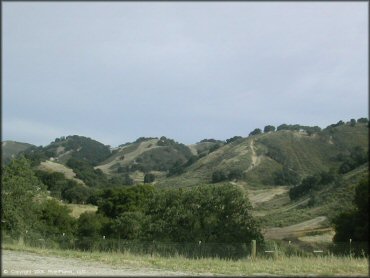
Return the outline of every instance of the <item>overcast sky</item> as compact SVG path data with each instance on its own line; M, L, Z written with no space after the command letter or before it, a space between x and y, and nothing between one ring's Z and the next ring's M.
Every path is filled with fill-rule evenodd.
M168 137L185 144L192 144L205 138L226 139L236 135L246 136L255 128L262 128L266 125L294 124L326 126L339 121L368 117L368 2L261 2L180 2L176 3L166 2L45 2L3 2L3 6L2 123L3 140L13 140L45 146L57 137L77 134L89 137L113 146L132 141L141 136Z

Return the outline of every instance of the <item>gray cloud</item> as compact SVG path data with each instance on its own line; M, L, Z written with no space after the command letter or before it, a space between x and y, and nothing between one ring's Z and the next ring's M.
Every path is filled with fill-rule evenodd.
M294 123L325 126L338 121L367 116L367 19L367 3L351 3L286 2L276 3L232 2L172 3L168 2L74 3L8 3L3 4L3 139L21 140L36 144L45 144L54 139L49 137L67 135L72 132L101 140L105 144L117 145L141 136L167 136L185 143L193 143L204 138L225 139L235 135L246 135L255 128L269 124ZM31 123L36 123L47 128L33 128Z

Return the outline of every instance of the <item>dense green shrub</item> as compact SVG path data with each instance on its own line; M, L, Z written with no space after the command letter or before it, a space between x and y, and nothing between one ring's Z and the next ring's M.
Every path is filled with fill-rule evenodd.
M368 156L362 147L358 146L357 146L350 150L349 156L348 154L344 154L342 153L337 156L338 160L343 161L339 168L339 173L343 174L348 172L365 163L368 161Z
M239 243L248 242L252 239L262 242L263 238L256 223L251 215L252 208L248 199L244 192L236 186L228 185L210 186L205 185L185 190L180 190L176 189L155 191L154 196L149 201L146 213L147 217L144 226L144 232L143 237L147 240L153 240L175 242L203 242L210 243L214 242L231 243L235 242Z
M37 212L38 208L37 203L33 202L34 198L40 194L45 193L45 187L35 174L31 167L31 162L23 157L18 158L20 159L15 159L2 169L1 182L2 180L2 228L10 235L15 238L20 236L27 230L35 229L35 225L37 224Z
M144 179L144 183L150 183L154 182L155 178L155 175L151 173L147 173L146 175L145 173Z
M294 185L298 184L300 180L300 176L297 172L297 171L289 167L285 166L284 166L282 170L274 173L274 184L277 185Z
M336 176L333 170L329 170L331 171L323 171L318 174L309 176L303 179L300 184L289 189L289 196L291 200L295 200L310 193L314 190L320 190L326 185L335 181L336 177ZM311 205L313 205L314 200L312 199L311 201Z
M236 136L232 137L228 139L226 139L226 144L228 144L239 140L243 138L244 137L239 136Z
M217 170L212 173L212 183L216 183L221 182L227 180L228 176L227 178L227 173L225 171L221 170Z
M336 242L348 242L350 238L354 241L364 242L368 240L368 226L369 220L368 222L369 213L368 209L369 205L369 183L368 178L364 178L366 179L361 180L356 187L355 193L355 197L353 201L355 208L354 210L350 210L339 215L333 221L335 228L336 233L333 239Z
M271 132L275 131L275 127L271 125L267 125L266 127L265 125L263 132L265 133L270 132L273 131Z
M255 129L251 132L250 131L249 136L257 135L262 133L261 129L257 128Z

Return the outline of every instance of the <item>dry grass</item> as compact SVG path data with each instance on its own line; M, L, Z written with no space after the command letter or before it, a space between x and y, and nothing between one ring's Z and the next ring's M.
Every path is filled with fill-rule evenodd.
M107 252L84 252L68 250L55 250L35 248L13 245L3 244L3 249L12 250L25 251L48 256L56 256L72 258L77 258L93 262L101 262L116 266L124 265L140 269L140 268L153 267L159 269L185 272L200 275L241 275L245 276L254 275L282 275L287 276L291 275L308 276L314 275L325 276L368 276L368 262L367 258L360 258L338 257L331 256L325 257L287 257L281 256L276 259L268 258L258 258L255 260L248 258L237 260L227 260L212 258L190 259L179 256L166 258L154 255L137 255L126 252L125 253Z
M71 179L83 185L85 185L85 183L81 180L77 178L76 179L76 175L72 169L62 164L50 161L51 160L46 160L48 161L41 162L39 166L38 165L38 169L49 172L58 172L64 174L64 175L67 179Z
M79 218L80 215L85 212L96 212L98 207L96 206L91 205L73 204L66 204L66 206L72 210L70 214L71 216L75 218Z
M274 197L288 192L289 190L287 186L275 186L277 187L266 189L260 189L256 190L248 189L248 193L249 199L255 208L256 204L267 202L273 199Z
M124 151L126 147L127 148L131 146L130 145L123 147L119 153L115 155L114 159L104 162L100 165L95 167L95 169L99 169L103 171L103 172L107 174L111 174L111 170L110 169L114 164L118 163L122 165L126 165L134 160L143 153L147 151L151 150L154 148L158 148L161 146L157 146L158 139L152 139L140 143L139 146L132 151L125 153ZM124 152L124 160L119 159L121 157Z
M296 224L284 227L278 228L280 227L265 229L264 233L264 237L267 239L282 239L290 237L297 237L306 235L307 233L311 233L315 231L321 231L322 229L323 228L327 229L327 227L323 227L323 224L327 219L325 216L320 216L313 219Z

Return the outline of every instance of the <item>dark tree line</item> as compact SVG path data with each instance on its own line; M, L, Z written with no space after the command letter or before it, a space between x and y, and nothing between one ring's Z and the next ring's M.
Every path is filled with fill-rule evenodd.
M70 211L66 206L60 204L55 200L48 200L46 190L53 179L57 182L62 179L57 176L40 176L49 183L46 187L33 171L28 160L23 158L18 160L14 160L4 168L2 174L3 196L2 230L13 238L26 237L35 241L41 237L52 241L61 246L73 240L78 247L84 250L91 249L97 240L103 238L129 240L148 242L173 242L196 243L200 241L206 243L249 243L253 238L262 244L263 238L258 224L251 215L251 205L245 193L237 186L227 185L204 185L187 189L174 189L160 190L148 185L141 185L123 188L118 188L95 191L90 197L98 206L98 212L85 212L76 220L69 215Z
M289 196L291 200L295 200L310 193L311 191L315 190L319 190L323 188L323 186L324 186L334 181L336 177L334 172L332 171L328 171L326 172L324 171L318 174L309 176L303 179L300 184L289 189Z
M349 154L343 153L339 154L337 157L338 160L343 162L342 163L339 168L339 173L343 174L348 172L365 163L368 161L368 153L366 153L362 147L358 146L357 146L350 150Z
M216 183L226 181L238 180L243 179L245 175L242 169L236 168L225 171L227 170L217 170L212 173L211 183Z
M368 230L369 220L369 187L369 182L367 177L359 182L355 190L355 197L353 201L355 209L345 212L337 216L333 221L335 228L336 233L333 239L336 242L348 242L350 239L354 241L364 242L368 241L369 229Z

